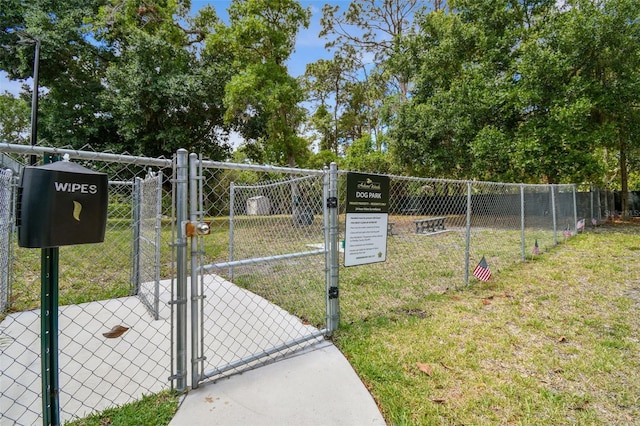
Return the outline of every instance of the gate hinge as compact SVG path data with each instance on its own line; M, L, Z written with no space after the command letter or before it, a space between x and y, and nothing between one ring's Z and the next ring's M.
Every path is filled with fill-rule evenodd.
M339 288L335 286L329 288L328 295L329 299L337 299L339 296Z
M338 198L336 197L330 197L328 198L327 199L327 208L337 208L338 206Z

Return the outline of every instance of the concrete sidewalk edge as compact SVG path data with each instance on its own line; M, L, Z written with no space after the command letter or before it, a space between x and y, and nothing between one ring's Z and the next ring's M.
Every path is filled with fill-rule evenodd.
M268 365L210 383L202 384L199 388L189 391L169 425L174 426L219 425L381 425L386 424L373 398L339 349L329 341L316 344L299 353Z

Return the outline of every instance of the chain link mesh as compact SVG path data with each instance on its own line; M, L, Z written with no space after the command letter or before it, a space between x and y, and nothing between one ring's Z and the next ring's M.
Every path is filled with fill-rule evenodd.
M201 262L209 272L202 277L201 286L204 294L202 328L203 376L209 377L261 364L301 346L296 341L317 332L323 327L325 312L325 275L323 208L323 175L284 174L237 166L233 169L205 168L203 183L203 218L211 224L211 235L202 238L203 245Z
M69 153L72 161L92 170L107 173L109 181L109 199L107 225L104 243L59 247L59 351L60 415L63 422L114 406L137 400L144 394L168 388L171 371L170 326L171 314L165 303L155 318L139 299L143 285L133 279L134 261L145 256L146 250L138 251L134 243L134 211L136 204L133 188L137 178L146 176L150 167L156 172L165 168L171 177L172 161L83 151L57 150L37 147L23 152L5 153L3 165L18 168L13 172L19 176L21 166L28 164L30 155ZM0 313L0 423L35 424L42 421L41 393L40 280L40 250L17 247L16 233L3 233L11 242L9 253L14 270L14 278L10 284L11 301ZM150 259L151 268L160 265L161 277L166 280L171 276L170 221L163 223L159 234L160 262L155 256ZM166 181L150 191L160 191L165 209L171 206L171 183ZM169 281L162 281L166 284L160 290L159 298L166 302L171 298ZM142 272L150 268L142 267L140 281L149 279ZM157 219L148 219L147 213L143 213L143 222ZM124 334L117 330L117 326L126 327ZM2 200L3 209L11 204Z
M11 272L12 268L11 256L12 250L10 237L13 226L12 191L13 183L13 172L9 169L4 170L0 170L0 313L4 312L8 307L10 298L10 288L9 284L12 276Z
M137 177L134 183L134 221L133 225L134 231L132 257L132 282L135 288L135 292L145 304L155 319L159 320L160 282L161 274L160 270L161 260L162 214L162 185L163 177L162 172L151 172L143 179Z
M200 379L214 377L266 363L322 336L326 320L325 206L325 172L203 162L199 163L196 220L209 223L210 235L199 237L191 256L197 258L195 270L199 311L197 334ZM174 257L172 247L175 237L175 199L171 193L176 164L168 160L68 150L72 161L109 175L109 208L105 243L60 247L60 403L63 422L137 399L143 394L167 388L173 375L172 340ZM577 232L576 218L603 220L615 211L613 195L605 190L576 195L573 185L519 185L392 176L386 262L339 269L342 323L400 314L425 315L423 301L474 282L473 268L483 256L493 273L543 252ZM5 149L0 162L13 172L0 173L0 262L8 262L0 291L0 386L0 423L34 424L41 420L40 345L40 251L17 247L13 214L15 178L31 156L58 152L48 148ZM344 210L345 173L338 181L340 208ZM344 239L345 213L339 214L340 239ZM122 334L113 327L121 325L127 328Z
M474 282L473 270L484 256L492 274L548 250L566 235L561 231L567 227L572 235L576 232L572 185L528 185L458 181L391 176L389 218L386 261L364 267L342 267L340 273L342 322L403 314L427 315L422 311L423 301ZM340 185L343 200L346 186L344 173ZM346 218L343 209L340 219L342 236Z

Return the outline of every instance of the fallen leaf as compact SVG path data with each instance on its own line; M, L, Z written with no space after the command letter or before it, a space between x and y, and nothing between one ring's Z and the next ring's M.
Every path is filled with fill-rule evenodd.
M444 398L431 398L431 400L432 402L442 404L446 402L446 399Z
M562 336L558 338L558 342L563 343L565 343L567 340L565 336Z
M107 338L115 338L119 337L130 328L120 325L115 325L110 331L103 333L103 336Z
M452 367L451 367L447 365L442 362L440 362L440 365L446 369L448 370L452 370Z
M428 364L417 362L416 365L418 366L419 370L425 373L426 375L431 376L432 372L432 367Z
M457 301L461 300L461 297L456 295L451 295L450 298Z
M484 305L490 305L491 303L490 301L486 299L482 299L483 306Z

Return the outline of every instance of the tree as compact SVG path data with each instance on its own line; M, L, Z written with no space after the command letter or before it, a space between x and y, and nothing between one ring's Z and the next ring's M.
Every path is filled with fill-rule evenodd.
M121 0L102 7L93 25L98 38L116 53L116 59L109 64L106 73L106 86L101 98L106 114L116 124L121 141L120 150L152 156L169 156L179 148L198 151L212 159L225 159L229 150L223 118L223 106L224 86L231 76L220 56L210 55L202 50L204 40L219 22L214 10L207 6L192 17L190 13L189 2L174 2Z
M47 89L40 93L39 124L38 135L53 144L80 146L108 142L115 133L102 121L98 100L102 87L101 80L104 76L105 66L112 56L102 46L93 43L84 20L96 14L101 1L70 0L63 2L48 1L26 2L11 0L0 0L0 46L0 69L6 71L11 79L24 79L32 76L34 68L34 45L21 45L18 31L24 31L41 41L39 68L39 84ZM32 96L26 91L25 96Z
M639 154L640 112L638 100L640 96L640 12L640 2L636 0L614 0L603 2L576 0L568 3L558 22L558 27L565 29L558 38L558 49L568 60L571 65L571 91L589 99L587 115L589 124L593 129L592 138L596 153L602 163L603 151L617 152L619 185L622 196L622 211L628 213L628 194L629 164L637 160ZM602 182L602 172L597 183Z
M460 0L449 2L451 13L433 12L420 17L416 34L402 40L404 51L415 53L400 57L398 63L408 62L407 69L414 70L415 92L394 123L392 149L397 160L411 170L445 176L514 181L559 183L566 182L597 182L604 174L603 149L619 148L619 158L624 159L637 134L638 62L638 0L614 0L603 3L582 0L570 1L560 5L553 0L521 1Z
M327 4L323 7L322 30L319 36L333 38L326 44L328 48L338 47L339 51L349 46L364 54L372 54L374 63L381 64L392 55L396 47L395 40L402 37L410 30L414 14L422 3L417 0L364 0L366 1L352 1L343 13L339 15L339 5L331 5ZM400 73L393 76L392 81L403 98L406 98L409 88L405 76Z
M355 66L352 56L343 56L335 55L333 59L329 60L322 59L316 62L307 65L303 81L304 85L311 100L319 103L311 119L312 125L321 133L320 150L329 150L339 155L340 140L342 136L338 123L340 116L340 111L348 92L347 83L354 80Z
M374 173L390 173L392 169L391 155L375 150L375 143L369 135L356 139L348 148L345 155L339 162L341 169Z
M27 143L28 139L30 120L30 105L25 99L15 97L6 91L5 93L0 94L0 141L12 143Z
M229 56L228 61L236 72L224 88L225 122L238 127L243 136L261 147L253 151L263 153L267 162L295 166L300 158L306 158L308 151L307 142L296 133L305 115L299 104L303 99L301 89L297 80L289 75L285 63L293 51L298 30L302 26L306 27L309 23L309 11L304 9L296 0L234 0L229 9L229 25L218 24L216 35L208 40L208 49L226 52Z
M224 159L228 152L227 135L222 118L224 86L231 76L224 57L202 53L203 40L212 31L217 18L213 9L208 7L191 16L189 0L165 0L64 1L16 2L12 0L0 0L1 9L13 12L0 15L3 31L0 36L10 48L0 52L0 68L7 70L11 78L27 78L33 67L33 48L19 46L16 30L25 30L42 41L40 71L40 82L46 89L41 94L39 135L55 145L71 145L77 148L90 145L95 149L107 149L138 154L171 156L178 147L199 151L213 159Z

